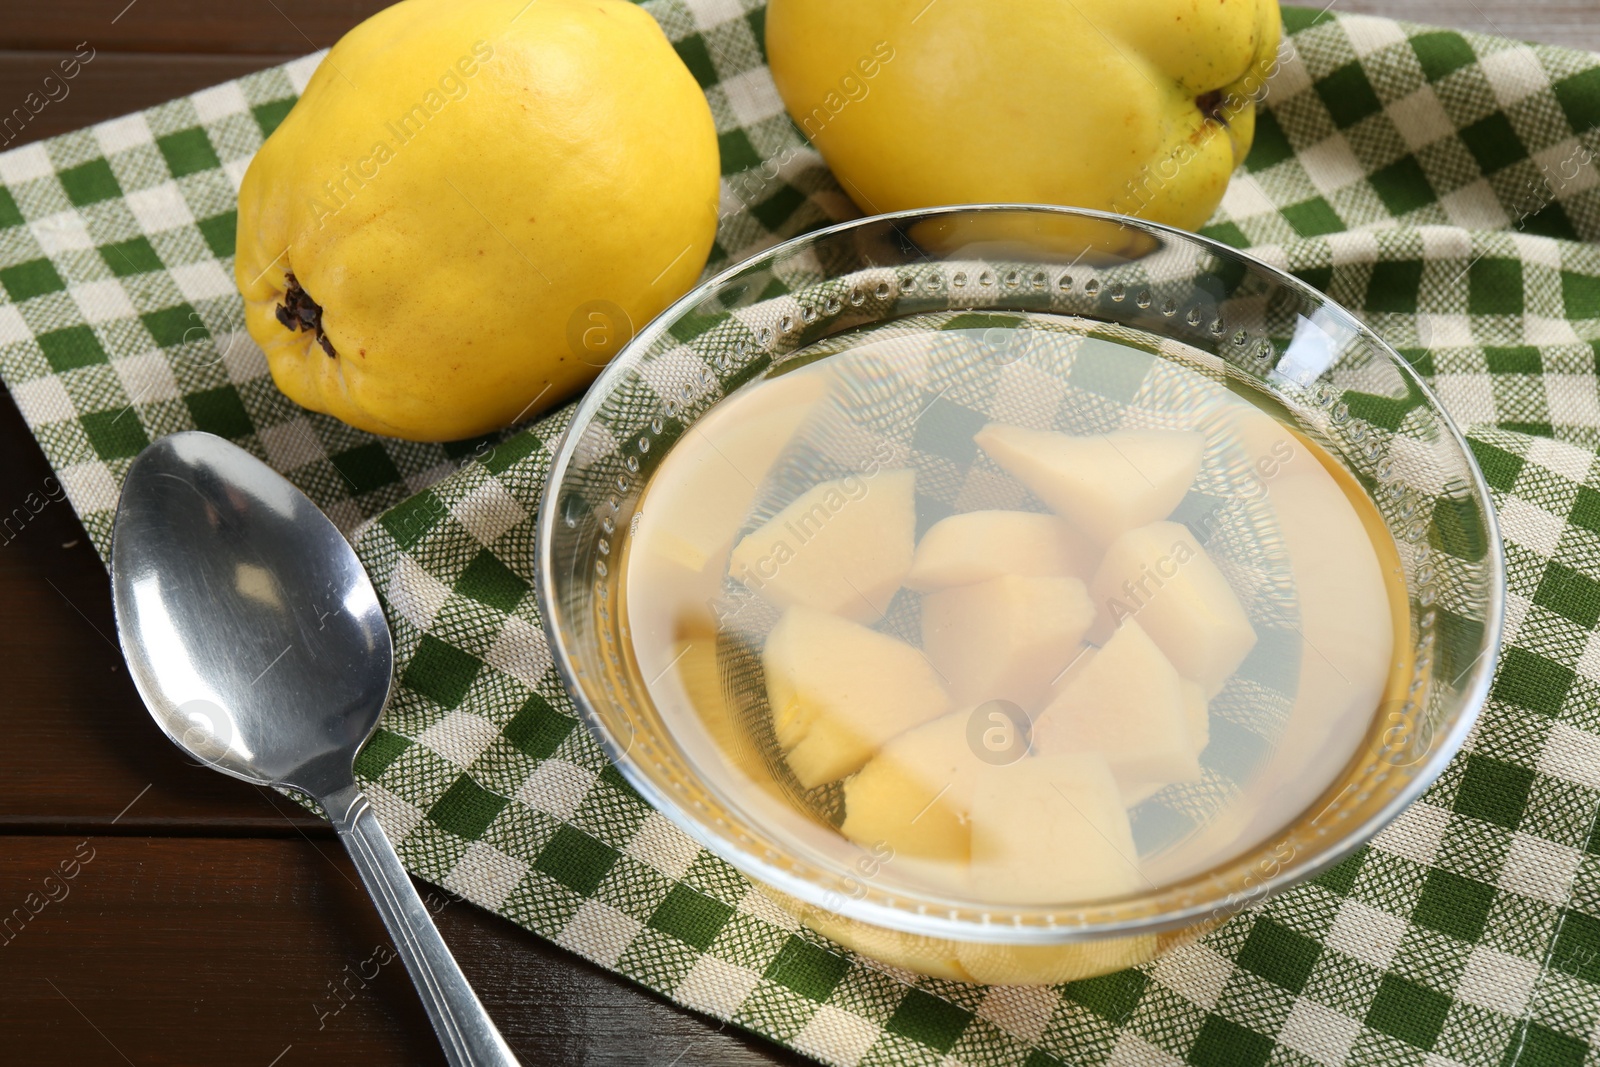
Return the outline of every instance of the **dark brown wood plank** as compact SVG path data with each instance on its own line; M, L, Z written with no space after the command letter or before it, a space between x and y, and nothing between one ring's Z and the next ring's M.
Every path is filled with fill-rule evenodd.
M303 54L330 45L349 28L389 4L384 0L249 0L222 4L212 0L58 0L29 11L26 18L9 17L0 24L0 49L31 50L69 50L86 40L101 52L121 51Z
M0 49L64 50L86 40L102 51L241 52L299 54L332 44L344 31L388 4L380 0L277 0L224 4L199 0L85 0L57 0L52 4L0 23ZM1332 11L1369 13L1590 49L1600 49L1600 6L1593 0L1335 0Z
M61 82L62 63L76 54L68 51L0 51L0 122L11 116L13 125L0 131L0 150L71 131L110 118L155 105L288 60L290 55L200 55L98 52L87 64L80 63L75 78ZM36 115L27 107L32 93ZM47 94L46 76L55 77Z
M275 834L326 833L325 825L290 802L187 761L155 727L133 687L116 646L106 573L8 394L0 398L0 658L7 676L0 690L0 831L104 832L126 807L114 829L149 832L159 828Z
M231 1064L293 1067L443 1063L442 1057L392 945L338 845L287 840L36 837L0 840L0 1060L14 1064L159 1065ZM480 995L523 1062L600 1064L744 1065L804 1063L800 1058L735 1030L718 1028L505 922L426 886L419 886Z

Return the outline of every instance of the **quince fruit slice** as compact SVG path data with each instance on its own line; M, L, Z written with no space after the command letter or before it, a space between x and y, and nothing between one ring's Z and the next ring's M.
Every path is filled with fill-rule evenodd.
M955 514L932 525L917 544L910 571L905 578L906 587L923 592L976 583L1008 575L1071 576L1088 579L1098 554L1071 525L1052 515L1017 511L987 510Z
M997 464L1058 513L1065 515L1104 546L1131 528L1168 517L1187 494L1200 467L1205 437L1194 431L1144 430L1122 431L1101 435L1078 436L991 422L974 435L974 441Z
M799 784L809 789L855 772L895 735L947 712L951 706L943 685L920 651L892 637L809 607L791 607L767 637L762 658L775 735Z

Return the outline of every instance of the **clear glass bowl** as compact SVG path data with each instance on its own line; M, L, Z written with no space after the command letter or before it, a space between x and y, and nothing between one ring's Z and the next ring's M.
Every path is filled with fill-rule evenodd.
M540 601L559 668L588 724L632 786L689 836L764 886L809 925L863 953L938 977L1045 983L1085 977L1142 962L1176 938L1209 928L1260 897L1314 876L1369 840L1435 779L1465 738L1488 691L1501 632L1504 596L1503 558L1488 490L1465 442L1413 369L1355 317L1294 278L1213 240L1130 219L1052 206L988 205L925 210L855 220L780 244L698 287L642 330L616 357L580 403L552 465L539 523ZM771 804L760 790L739 790L703 744L655 707L635 661L618 592L641 492L672 443L730 391L781 366L798 350L848 328L949 309L1056 312L1127 328L1207 354L1229 380L1265 391L1361 484L1394 539L1404 571L1413 675L1396 697L1375 708L1366 741L1332 786L1216 866L1139 894L1072 907L1012 907L954 898L887 875L872 853Z

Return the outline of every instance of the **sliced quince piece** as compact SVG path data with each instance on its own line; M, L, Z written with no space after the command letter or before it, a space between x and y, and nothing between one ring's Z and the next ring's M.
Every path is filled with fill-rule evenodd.
M787 798L768 766L743 720L742 709L729 699L723 684L724 665L719 662L717 623L708 617L689 616L680 620L675 641L669 647L673 658L650 688L659 705L678 699L669 687L673 683L681 687L681 697L686 700L709 736L729 765L775 799L783 801Z
M1272 758L1233 808L1236 817L1215 819L1177 852L1163 855L1163 870L1181 876L1209 865L1217 849L1267 837L1318 799L1328 786L1328 768L1342 765L1368 744L1375 712L1404 703L1412 674L1405 660L1408 620L1404 572L1393 538L1360 484L1313 444L1306 449L1311 473L1272 481L1269 496L1292 570L1301 637L1290 654L1298 660L1297 686L1287 719L1276 733Z
M1156 522L1127 532L1110 545L1089 589L1100 615L1095 634L1135 617L1183 677L1201 683L1208 698L1216 695L1256 643L1256 634L1229 583L1185 525L1171 522Z
M1051 904L1084 902L1118 895L1137 889L1141 882L1129 821L1113 774L1102 755L1088 750L1063 754L1026 757L1003 767L986 767L976 778L971 800L971 875L974 892L983 901L1011 904Z
M1370 504L1360 504L1370 523L1351 507L1347 496L1363 492L1351 481L1347 490L1320 469L1314 476L1288 479L1272 485L1271 496L1292 568L1302 635L1298 687L1293 708L1279 744L1277 759L1283 767L1307 766L1320 759L1349 757L1383 698L1396 650L1396 634L1405 634L1407 625L1402 591L1392 606L1385 578L1385 562L1398 592L1405 588L1391 540L1380 558L1372 538L1390 536Z
M930 527L917 546L905 584L911 589L924 592L983 581L1007 575L1072 576L1086 579L1091 573L1099 553L1075 527L1054 515L1018 511L988 510L951 515Z
M649 482L631 536L626 539L629 582L629 623L643 660L656 658L650 650L660 653L659 663L640 663L647 677L655 677L670 661L676 625L685 604L705 605L720 598L732 545L771 466L805 418L824 397L831 374L810 370L788 375L731 396L694 424L667 454Z
M946 680L956 704L974 704L990 700L1009 700L1027 708L1036 708L1052 684L1080 650L1080 644L1096 613L1085 586L1077 577L1006 576L925 594L922 601L922 645L937 671Z
M1316 647L1313 654L1330 662L1348 682L1339 688L1361 692L1374 705L1394 652L1395 625L1380 560L1361 515L1352 508L1337 482L1320 470L1313 476L1274 486L1271 497L1289 551L1305 640ZM1389 536L1374 513L1375 534Z
M830 376L814 369L783 376L731 395L691 426L666 456L650 482L633 536L634 542L691 571L721 570L737 533L771 467L799 427L826 394Z
M974 439L987 455L1048 505L1105 545L1128 529L1168 517L1183 499L1199 470L1205 437L1197 432L1153 430L1121 431L1103 435L1079 436L992 423L979 430Z
M1308 452L1304 442L1283 423L1245 399L1227 406L1222 424L1241 450L1243 458L1249 465L1250 492L1259 493L1270 488L1272 482L1278 478L1303 474L1320 473L1320 466Z
M1105 975L1149 962L1157 953L1157 935L1147 934L1072 944L1025 946L964 942L957 942L957 962L972 982L991 985L1052 985Z
M885 842L897 857L910 856L965 863L969 855L968 817L974 778L985 766L972 751L968 739L968 713L957 713L935 719L893 738L854 775L844 782L845 818L840 828L844 835L869 848Z
M1200 772L1190 732L1181 681L1177 671L1136 620L1129 619L1118 628L1103 648L1088 653L1066 673L1050 702L1034 723L1031 744L1044 755L1094 751L1104 756L1125 795L1137 795L1147 786L1196 779Z
M1209 745L1210 734L1208 701L1203 687L1198 683L1183 679L1181 683L1186 721L1194 750L1197 756Z
M920 651L898 640L836 616L806 607L791 607L769 634L761 656L776 738L800 784L809 789L857 771L890 737L950 711L950 700L940 680Z
M880 620L911 565L915 535L914 472L902 469L879 472L872 476L851 475L815 485L734 546L731 563L732 576L778 607L802 605L864 622Z

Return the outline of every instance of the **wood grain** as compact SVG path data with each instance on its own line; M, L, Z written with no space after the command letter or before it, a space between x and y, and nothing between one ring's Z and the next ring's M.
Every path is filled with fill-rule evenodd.
M386 0L246 0L223 3L209 0L61 0L28 11L27 16L0 20L0 49L44 51L73 49L83 40L102 52L220 53L276 53L290 57L328 46L359 21L390 5Z
M54 503L0 536L0 1063L86 1065L426 1065L442 1060L399 963L386 965L333 1016L330 988L371 958L386 936L326 825L277 796L187 764L156 730L134 692L114 646L106 575L67 504ZM0 118L9 113L80 40L97 50L64 99L39 112L13 146L164 101L329 44L383 0L59 0L30 6L11 0L0 20ZM471 906L451 902L436 915L444 934L525 1064L800 1064L798 1055L705 1020ZM1600 51L1600 0L1336 0L1333 10L1378 14ZM8 397L0 400L0 519L51 484L49 468ZM61 872L82 846L94 852L69 880Z
M0 1061L13 1064L257 1065L430 1065L444 1062L403 969L352 868L336 844L271 840L41 836L6 840L0 880ZM720 1029L441 891L418 885L484 1002L524 1063L650 1064L709 1065L799 1064L806 1061L731 1028Z
M226 4L205 0L92 0L56 0L52 4L0 22L0 50L68 50L85 40L101 51L249 53L301 54L329 45L360 20L388 5L382 0L252 0ZM1358 12L1600 50L1600 4L1593 0L1333 0L1332 11ZM1322 7L1317 0L1300 6Z
M324 823L279 796L268 799L255 788L187 762L156 728L134 689L117 650L106 573L69 505L58 497L60 488L7 393L0 399L0 517L11 521L0 532L0 662L5 665L0 701L0 832L143 832L175 830L283 835L326 832ZM29 497L47 503L18 530L17 508L30 515Z
M149 107L287 61L292 55L229 54L203 55L98 52L70 81L45 81L47 76L60 74L60 62L74 55L71 51L0 51L0 124L9 118L13 124L0 132L0 147L11 147L64 133L110 118ZM40 109L32 115L29 106Z

